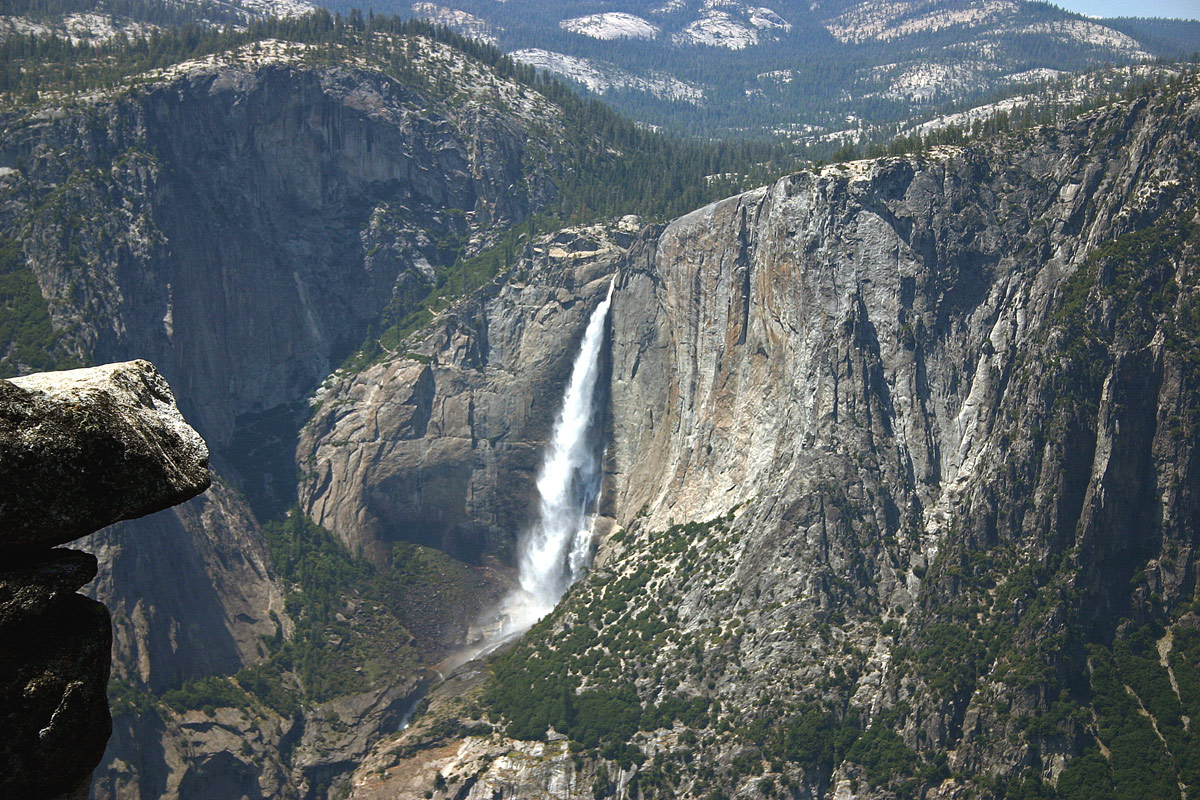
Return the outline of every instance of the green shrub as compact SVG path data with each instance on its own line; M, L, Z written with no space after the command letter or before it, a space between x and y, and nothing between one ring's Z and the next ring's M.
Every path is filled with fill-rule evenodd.
M1059 796L1063 800L1117 800L1113 787L1113 773L1108 761L1099 752L1093 751L1071 760L1059 777L1056 788Z
M12 377L22 373L70 368L80 366L78 361L65 352L57 334L52 326L48 304L43 297L35 275L27 268L21 246L14 240L0 236L0 377Z
M1103 648L1094 646L1089 649L1093 706L1097 717L1099 738L1110 750L1115 800L1140 800L1147 797L1168 797L1178 793L1175 769L1148 719L1140 713L1140 707L1125 689L1112 654Z
M212 676L207 676L186 680L181 687L164 692L161 698L165 704L177 712L183 712L189 710L204 710L210 717L216 708L239 708L247 705L247 695L227 678Z
M868 780L873 787L886 786L906 778L910 778L918 774L922 763L917 753L907 746L899 736L881 721L870 726L854 744L846 755L848 760L861 765L865 769Z

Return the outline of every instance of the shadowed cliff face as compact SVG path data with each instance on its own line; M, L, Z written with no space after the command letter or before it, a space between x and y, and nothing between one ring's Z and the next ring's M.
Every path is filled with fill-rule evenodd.
M148 522L114 528L94 543L104 559L100 584L107 600L129 612L118 619L118 671L160 689L200 672L228 672L257 658L259 637L276 631L267 613L281 610L282 596L259 539L258 523L296 502L293 450L308 394L364 337L386 308L391 322L401 318L435 286L435 268L447 266L464 246L476 249L553 198L553 136L559 112L537 93L503 79L444 45L416 38L406 48L413 69L407 83L372 70L312 65L303 46L269 41L148 76L135 87L90 96L76 105L4 121L3 160L0 225L20 242L67 351L83 361L152 357L179 392L181 406L213 445L220 486L215 497ZM155 529L156 557L128 545L142 525ZM450 101L451 90L487 97L489 103ZM213 642L194 663L185 654L202 641Z
M220 480L204 496L171 511L132 523L121 523L93 535L85 545L106 566L90 591L107 603L114 614L115 653L119 656L114 673L134 685L142 684L162 690L197 674L228 674L262 657L262 638L275 636L279 625L290 626L284 607L283 592L245 499Z
M1196 587L1195 441L1200 253L1195 233L1200 102L1193 86L969 149L827 167L706 207L643 236L620 266L612 313L611 429L605 507L624 531L602 543L597 569L502 667L509 681L550 657L569 686L629 686L640 714L665 698L665 675L681 695L720 702L720 712L689 723L700 740L685 747L667 723L633 738L670 768L650 773L675 796L704 796L714 788L767 795L761 773L817 795L880 796L918 779L948 798L966 789L950 772L1055 780L1105 732L1083 712L1056 716L1050 735L1028 724L1058 701L1089 704L1088 663L1126 630L1188 603ZM435 705L428 724L404 738L424 754L405 759L380 750L360 773L359 797L385 796L400 784L367 773L383 766L406 778L449 770L467 782L445 790L469 797L570 796L589 797L603 774L617 797L636 797L632 770L616 756L566 765L555 747L472 738L450 747L437 727L462 712ZM878 725L856 750L802 756L748 725L758 718L780 733L815 707L857 732ZM883 778L876 771L884 738L902 757ZM569 633L572 651L548 656ZM720 765L728 777L715 779L702 765Z
M83 363L136 356L154 359L177 390L181 406L211 443L218 476L212 495L151 519L117 525L88 542L100 561L100 577L90 591L114 609L114 673L126 688L159 692L203 674L227 675L264 659L263 637L290 637L283 587L262 539L261 522L297 501L293 452L309 394L367 335L369 325L399 321L435 286L436 270L494 241L507 228L553 201L560 111L533 90L508 81L449 47L414 36L405 49L408 70L400 80L377 70L314 63L303 47L269 41L139 78L134 86L98 93L26 116L5 116L0 151L0 227L35 277L64 350ZM327 785L379 729L392 725L406 706L416 667L401 665L370 697L336 707L339 723L278 724L256 752L265 767L240 754L236 777L294 794ZM167 723L157 734L151 719L135 725L150 737L138 747L128 719L118 719L117 755L98 792L197 792L224 767ZM455 620L472 612L455 607L437 612L421 632L435 650L462 638ZM295 776L278 764L283 748L294 758ZM253 723L234 719L222 731ZM212 748L228 744L214 734Z
M535 203L521 178L527 140L516 119L464 109L450 120L412 89L380 74L342 69L311 70L265 59L254 67L200 66L114 99L93 102L85 114L32 120L5 133L5 159L26 165L7 188L5 210L12 223L33 223L26 251L59 329L73 330L74 350L86 361L136 353L152 356L178 386L186 408L218 449L228 445L239 415L264 411L302 397L362 340L366 326L393 300L410 304L429 289L432 265L454 257L446 243L490 225L521 221ZM57 183L60 189L47 202L39 199Z

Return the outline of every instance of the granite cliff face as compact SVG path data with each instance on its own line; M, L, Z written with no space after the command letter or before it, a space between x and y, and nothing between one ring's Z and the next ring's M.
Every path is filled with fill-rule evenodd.
M1186 735L1162 733L1200 700L1188 687L1150 694L1194 665L1196 481L1197 136L1200 106L1194 83L1055 126L970 147L824 168L709 206L642 236L614 270L609 459L603 511L616 520L591 576L493 668L500 690L465 689L435 700L425 722L378 749L355 778L355 796L533 797L771 795L780 790L806 796L1001 796L1022 786L1083 798L1092 778L1121 792L1153 780L1186 785L1193 779ZM428 366L387 366L407 420L459 405L485 420L496 401L473 385L434 380ZM474 333L517 330L561 311L541 300L541 283L531 291L512 283L465 327ZM370 498L385 476L344 459L321 481L310 508L327 515L334 487L364 482ZM472 697L524 739L553 728L582 746L582 757L559 759L556 741L532 747L491 732ZM344 419L394 419L398 409L346 388L323 399ZM474 374L509 397L522 395L498 360ZM462 363L462 338L444 337L426 354L433 364ZM606 282L593 279L574 295L587 305ZM409 434L437 453L438 430ZM1155 754L1139 768L1138 736Z
M180 64L138 86L86 99L82 110L47 109L21 120L8 120L1 158L19 166L5 171L5 227L34 226L22 243L58 330L71 330L74 355L88 361L136 351L152 357L179 387L188 411L219 449L229 444L240 415L262 412L301 398L362 340L364 332L390 302L411 303L432 281L431 263L445 261L450 243L526 217L547 191L536 172L526 176L521 161L546 147L520 127L536 114L554 120L532 93L472 74L460 54L428 41L421 56L446 70L468 70L459 80L480 79L479 92L494 91L509 114L482 114L478 106L441 104L426 92L372 70L343 67L312 68L304 45L267 41L203 61Z
M308 515L355 548L375 549L398 537L436 547L470 562L491 556L511 565L516 534L530 523L533 483L587 317L606 291L614 267L640 226L631 216L614 225L569 229L544 237L529 249L513 276L457 306L411 343L411 354L326 383L317 396L318 407L302 433L296 456L302 472L301 503Z

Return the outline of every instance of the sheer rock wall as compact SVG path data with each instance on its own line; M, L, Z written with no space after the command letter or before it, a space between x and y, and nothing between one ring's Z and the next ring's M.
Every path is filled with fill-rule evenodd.
M564 675L577 667L584 686L609 659L645 704L663 699L662 677L676 676L678 692L717 701L734 730L760 716L780 725L813 702L864 727L878 721L914 752L947 758L948 771L925 778L930 796L961 797L970 774L1055 781L1069 761L1095 745L1096 729L1071 716L1052 734L1029 734L1024 725L1062 697L1087 698L1085 643L1110 642L1125 618L1139 624L1190 601L1197 584L1195 328L1199 257L1195 239L1200 101L1193 86L1114 106L1068 122L970 147L826 167L711 205L643 235L618 266L612 314L611 432L604 507L622 533L602 541L596 569L524 647L548 655L558 639L603 617L595 649L562 655ZM447 797L592 797L598 765L614 777L606 792L633 798L636 771L591 759L529 763L529 748L492 733L451 739L436 731L462 712L449 700L431 710L429 725L381 747L358 775L356 797L388 796L393 775L455 776ZM685 747L678 727L635 736L674 796L703 797L716 785L745 797L771 793L757 776L725 785L697 764L729 772L766 758L767 737L745 739L701 725ZM817 765L765 760L752 771L816 796L893 796L856 761ZM643 610L668 624L648 649L638 639ZM619 586L640 574L651 576L623 608Z

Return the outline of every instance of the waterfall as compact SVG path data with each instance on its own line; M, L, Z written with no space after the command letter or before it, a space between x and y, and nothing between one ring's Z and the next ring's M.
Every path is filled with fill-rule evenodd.
M484 656L521 634L552 610L568 587L583 575L593 555L593 525L602 476L603 448L601 425L604 395L599 385L607 319L613 293L615 277L604 299L590 316L536 482L540 507L536 521L518 541L520 586L472 624L467 646L445 659L435 669L443 675L472 659Z
M590 561L593 545L592 528L596 502L600 491L603 450L598 439L600 418L603 410L597 386L601 370L607 318L613 291L611 283L607 295L590 317L536 483L540 500L539 519L520 541L519 577L521 588L533 602L529 613L535 620L551 610L568 587L583 574Z

